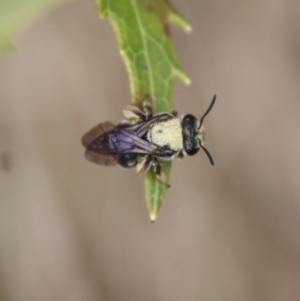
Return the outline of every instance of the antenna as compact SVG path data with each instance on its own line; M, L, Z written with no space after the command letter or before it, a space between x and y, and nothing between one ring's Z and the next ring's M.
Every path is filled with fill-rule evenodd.
M214 162L212 157L207 149L201 144L201 148L203 149L207 156L212 166L214 166Z
M200 129L203 123L204 119L211 110L215 103L217 95L214 95L214 96L207 110L201 118L200 121L199 129Z

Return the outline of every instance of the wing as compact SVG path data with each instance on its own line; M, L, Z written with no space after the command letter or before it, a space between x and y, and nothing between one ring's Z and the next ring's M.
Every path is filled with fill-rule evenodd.
M94 127L85 134L83 136L81 140L82 145L86 148L85 154L85 158L89 161L100 165L108 166L112 166L117 164L118 160L119 159L114 156L109 154L103 154L93 151L89 150L90 145L99 137L100 137L114 130L115 126L111 122L107 121L99 124Z
M81 142L84 147L88 147L94 140L106 133L107 133L111 132L115 127L116 126L111 123L112 122L106 121L95 126L86 133L85 133L81 139Z
M104 166L113 166L117 164L119 159L119 156L117 156L106 154L102 154L96 153L92 151L88 150L86 150L85 153L85 158L89 161L96 164Z

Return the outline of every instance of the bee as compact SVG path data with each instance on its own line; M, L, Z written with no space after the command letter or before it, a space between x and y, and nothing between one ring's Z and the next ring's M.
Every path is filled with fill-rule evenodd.
M168 187L170 186L166 181L162 168L161 162L194 155L202 148L205 153L213 166L214 164L213 158L204 146L205 137L203 123L204 119L211 110L215 103L216 99L215 94L208 108L199 121L195 116L188 114L178 118L177 110L170 113L161 113L154 115L151 105L149 101L144 101L142 110L134 106L129 106L123 111L126 119L116 126L110 122L106 121L97 125L83 135L81 142L85 149L85 156L88 161L101 165L110 166L118 164L125 168L131 168L136 167L137 173L145 173L152 167L158 180Z

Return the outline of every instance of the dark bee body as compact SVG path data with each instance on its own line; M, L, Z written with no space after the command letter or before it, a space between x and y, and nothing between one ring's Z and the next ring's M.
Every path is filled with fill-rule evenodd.
M118 164L123 167L130 168L137 166L137 172L145 172L152 166L159 180L168 185L165 181L162 171L160 161L171 160L176 157L182 158L186 155L195 155L202 147L213 165L213 161L210 155L203 145L204 139L204 132L202 124L204 118L212 108L216 98L215 96L210 106L199 122L194 116L189 114L184 116L181 121L177 116L177 112L157 114L153 116L151 107L149 103L145 102L143 112L135 107L129 107L124 113L127 121L121 123L116 126L108 121L101 123L93 128L83 136L81 140L83 145L86 149L85 156L89 161L102 165L109 166ZM138 122L132 124L128 121L134 117Z

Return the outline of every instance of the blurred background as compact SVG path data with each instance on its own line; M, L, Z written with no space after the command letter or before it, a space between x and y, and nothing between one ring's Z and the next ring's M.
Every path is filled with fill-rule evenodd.
M99 20L94 1L76 0L54 10L15 36L15 51L0 58L0 301L93 300L107 301L124 300L188 301L209 300L247 301L260 300L266 301L299 300L300 288L300 88L300 2L295 0L231 1L171 1L194 28L189 36L172 27L172 37L181 64L192 81L190 87L175 81L174 102L179 114L192 113L199 117L204 113L214 94L218 95L216 105L206 120L206 146L216 162L213 168L202 151L197 156L174 162L170 181L171 185L157 220L154 224L150 223L144 198L143 177L122 168L106 168L91 164L84 159L80 138L91 127L101 121L109 120L115 123L123 119L122 110L130 101L128 76L118 50L115 36L108 20Z

